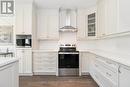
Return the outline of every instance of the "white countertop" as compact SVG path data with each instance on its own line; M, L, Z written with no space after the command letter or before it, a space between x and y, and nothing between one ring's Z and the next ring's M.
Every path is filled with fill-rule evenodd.
M79 52L89 52L102 57L109 59L116 62L124 65L130 67L130 55L123 54L108 52L110 51L106 51L95 49L86 49L84 50L79 50ZM58 50L33 50L33 52L58 52Z
M58 52L58 50L33 50L33 52Z
M18 59L13 57L1 57L0 60L0 67L7 65L14 62L18 61Z
M115 53L110 52L101 50L93 49L94 50L90 49L86 49L88 50L82 50L79 52L89 52L99 56L102 56L103 57L111 60L124 65L130 67L130 55L123 54Z

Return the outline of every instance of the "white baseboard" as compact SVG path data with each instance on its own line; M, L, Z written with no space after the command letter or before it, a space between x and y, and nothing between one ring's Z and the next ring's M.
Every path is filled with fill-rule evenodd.
M33 76L33 73L19 73L19 76Z
M56 72L35 72L32 74L37 75L56 75Z
M19 76L27 76L40 75L56 75L56 72L35 72L33 73L19 73ZM88 72L81 72L81 76L84 75L90 75L90 73Z
M88 72L81 72L81 76L84 75L90 75L90 73Z

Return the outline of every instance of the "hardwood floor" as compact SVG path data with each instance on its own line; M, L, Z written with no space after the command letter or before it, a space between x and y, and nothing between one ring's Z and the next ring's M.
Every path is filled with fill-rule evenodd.
M31 77L20 77L20 87L98 87L98 86L90 76L75 77L63 77L49 76L33 76Z

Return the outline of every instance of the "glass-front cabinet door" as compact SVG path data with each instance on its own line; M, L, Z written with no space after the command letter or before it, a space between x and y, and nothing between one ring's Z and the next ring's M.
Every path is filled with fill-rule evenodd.
M89 14L87 20L88 18L88 32L87 33L88 37L91 37L96 36L96 13L91 13L93 14Z

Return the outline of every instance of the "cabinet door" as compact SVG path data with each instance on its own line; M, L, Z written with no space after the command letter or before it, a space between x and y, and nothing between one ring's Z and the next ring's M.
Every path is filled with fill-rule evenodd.
M52 15L48 17L48 37L51 39L58 39L59 38L59 34L58 21L58 11L57 14Z
M27 73L32 74L32 50L30 49L26 49L25 51L24 49L24 54L23 61L24 59L23 63L24 73Z
M38 27L38 34L37 34L39 39L55 39L59 38L59 31L57 30L59 30L58 26L59 28L58 24L59 24L58 20L59 22L58 18L59 20L58 15L58 10L51 10L45 9L43 10L39 10L38 13L38 25L37 23Z
M15 22L16 28L15 26L16 32L16 34L22 34L23 32L23 9L22 5L18 4L17 6L16 4L16 13Z
M81 57L82 63L81 61L82 67L81 65L82 69L81 72L84 73L90 72L89 71L89 58L87 54L89 53L84 53L86 52L82 53L81 52Z
M18 87L18 70L17 72L18 66L17 68L18 64L16 63L12 63L14 64L5 65L7 66L0 67L0 87Z
M18 50L16 50L16 56L19 60L19 73L24 73L23 66L24 65L23 62L24 62L23 57L23 53L24 51L20 49Z
M130 87L130 68L125 67L121 66L123 67L120 67L119 80L119 87Z
M24 20L23 23L24 23L23 28L23 33L26 34L32 34L32 5L30 4L26 4L28 5L24 5L24 10L23 14L24 12L23 19Z
M47 27L48 23L48 16L46 14L45 16L43 12L42 14L39 10L38 13L38 17L37 15L38 19L37 17L38 21L37 23L38 27L38 31L37 35L39 36L37 36L40 40L40 38L45 39L49 36L47 36L48 29L48 25Z
M127 10L130 8L130 1L128 0L115 0L117 1L118 1L118 16L119 18L118 23L119 21L118 26L118 32L125 32L130 31L130 17L129 17L130 15L130 11ZM113 1L114 1L114 0L113 0Z
M78 13L77 20L77 26L78 28L77 37L80 41L80 39L85 39L86 37L86 19L85 21L86 17L86 12L85 14L86 10L80 9L78 9L77 15Z
M97 5L97 25L98 33L98 37L103 36L106 34L105 31L105 24L106 26L105 19L106 19L105 14L105 7L106 3L105 5L105 0L98 0Z
M105 0L105 15L106 21L105 19L106 25L105 24L106 28L105 26L106 34L107 35L113 34L117 32L117 1L119 0Z
M87 17L87 23L88 21L87 25L88 23L87 30L87 37L95 37L96 35L96 13L94 12L95 13L90 13Z

